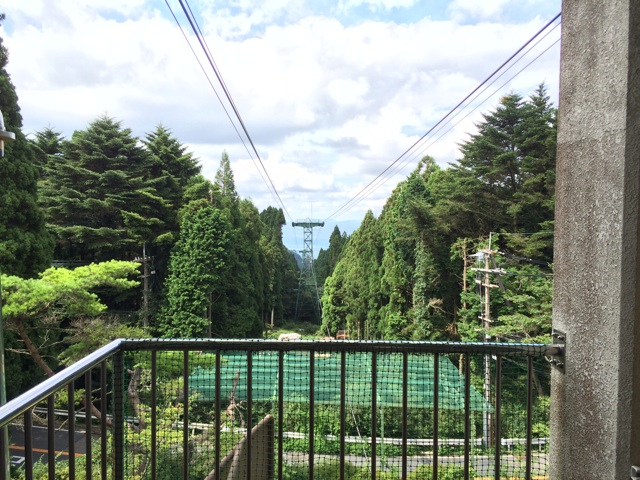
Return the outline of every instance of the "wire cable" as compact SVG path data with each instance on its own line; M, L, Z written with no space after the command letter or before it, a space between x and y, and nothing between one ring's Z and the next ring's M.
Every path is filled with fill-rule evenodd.
M206 58L223 90L224 94L240 125L242 130L262 168L262 172L255 163L254 158L229 113L193 48L182 28L168 1L164 0L166 4L200 66L228 118L267 187L281 207L289 219L293 220L279 194L258 152L254 142L226 85L207 45L201 30L197 22L190 6L186 0L178 0L181 7L203 51ZM265 179L266 174L269 184Z
M462 100L415 142L408 148L395 160L345 204L325 219L325 221L340 214L349 209L352 208L351 204L384 175L407 155L440 125L444 123L447 119L478 91L524 50L539 36L561 16L559 12L555 17L546 24L514 53L476 87Z

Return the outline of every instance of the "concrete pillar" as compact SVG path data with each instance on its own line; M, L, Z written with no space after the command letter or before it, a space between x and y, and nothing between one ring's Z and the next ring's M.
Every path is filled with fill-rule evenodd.
M640 466L640 244L639 240L640 166L640 0L564 0L558 138L555 239L554 328L567 333L566 373L552 373L551 451L551 478L555 480L576 479L629 479L632 464Z

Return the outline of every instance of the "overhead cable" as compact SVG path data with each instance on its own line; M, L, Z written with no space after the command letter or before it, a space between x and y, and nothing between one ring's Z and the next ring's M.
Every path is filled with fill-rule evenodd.
M196 37L202 48L204 53L220 84L226 97L238 120L246 137L251 145L252 149L256 156L264 172L267 177L281 207L292 222L293 220L285 206L262 160L243 120L227 87L208 47L199 27L196 27L197 22L190 7L186 8L185 4L188 5L188 0L178 0L188 21ZM250 152L248 152L252 160Z
M200 66L223 109L251 159L267 188L282 208L284 212L291 221L293 220L282 200L261 158L236 105L229 91L215 62L189 4L187 0L178 0L183 11L203 51L206 58L214 73L235 116L240 124L242 130L262 168L262 170L258 167L252 154L235 124L217 91L184 32L168 1L164 0L166 4ZM264 179L266 174L268 181Z
M375 184L397 164L412 151L434 131L450 117L484 86L515 58L529 46L533 42L559 18L562 16L559 12L555 17L546 24L514 53L496 69L483 81L476 87L462 100L455 106L423 135L408 148L396 159L389 165L377 176L341 207L325 219L333 218L353 207L362 200L363 195L371 186Z

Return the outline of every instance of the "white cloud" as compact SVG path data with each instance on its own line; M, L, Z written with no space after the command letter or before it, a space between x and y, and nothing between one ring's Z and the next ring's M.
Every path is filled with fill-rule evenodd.
M474 0L454 0L450 5L450 9L455 16L463 17L467 16L478 19L487 19L496 18L500 16L508 4L514 0L486 0L482 1Z
M208 45L272 179L293 219L309 217L312 203L315 216L325 218L347 202L396 159L544 23L537 15L518 22L463 24L454 20L432 20L427 9L423 17L407 23L366 19L348 24L312 9L304 0L272 0L261 2L194 2ZM50 125L69 135L106 111L140 136L163 123L202 160L204 174L213 178L223 149L229 152L239 194L251 198L260 209L276 203L228 120L177 26L162 6L153 7L141 0L91 1L60 0L54 4L40 0L9 0L5 6L8 17L3 37L10 52L9 72L17 89L27 134ZM491 108L500 94L513 89L527 96L540 81L548 82L553 99L557 95L558 47L495 94L494 98L427 150L418 150L398 173L341 218L360 219L369 207L377 214L394 185L411 171L420 157L429 153L442 165L457 159L457 143L465 140L480 112ZM448 7L453 14L486 18L494 11L503 16L516 5L506 1L482 2L482 9L462 0L454 0ZM415 2L355 1L336 2L329 8L371 6L386 9ZM192 34L185 30L219 93L220 89Z

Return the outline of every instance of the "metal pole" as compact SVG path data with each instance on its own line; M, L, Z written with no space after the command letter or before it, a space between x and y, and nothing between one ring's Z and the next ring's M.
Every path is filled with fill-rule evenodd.
M6 386L4 344L2 309L2 286L0 281L0 407L6 404L7 400L6 395ZM3 478L10 478L10 462L8 432L8 426L4 426L0 432L0 454L4 458L0 464L3 465ZM0 157L4 156L4 142L15 141L15 134L5 130L4 118L0 111Z
M2 305L2 291L1 274L0 277L0 406L6 405L7 400L6 396L5 369L4 337L3 332ZM10 478L10 459L9 448L8 425L5 425L0 432L0 443L2 459L1 465L3 465L3 478Z

